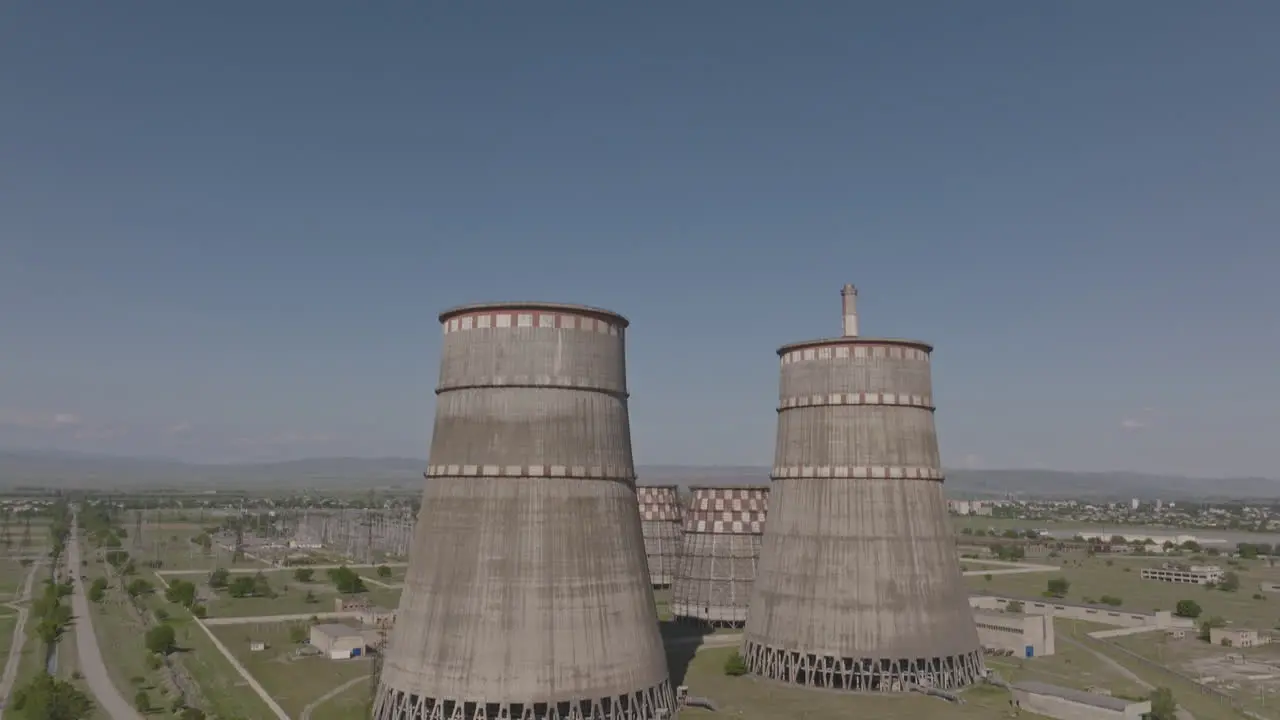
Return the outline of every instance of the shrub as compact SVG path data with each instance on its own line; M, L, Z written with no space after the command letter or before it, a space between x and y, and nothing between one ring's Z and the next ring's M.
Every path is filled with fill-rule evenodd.
M1113 606L1119 606L1123 604L1122 598L1110 595L1103 595L1100 599L1101 603Z
M744 660L739 652L735 651L726 658L724 665L724 673L729 676L740 676L746 674L748 670Z

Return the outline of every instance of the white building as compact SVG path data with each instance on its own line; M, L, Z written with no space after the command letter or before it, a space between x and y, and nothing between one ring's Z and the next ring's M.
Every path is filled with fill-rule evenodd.
M1142 568L1140 577L1147 579L1180 584L1189 584L1206 585L1220 583L1224 576L1223 570L1218 566L1177 566L1168 564L1157 568Z
M1030 658L1052 655L1056 652L1053 615L976 611L973 617L983 649L999 651L1018 657Z
M346 625L329 623L312 625L310 632L310 644L319 650L327 657L331 659L347 659L363 655L366 647L366 639L361 630Z
M1138 498L1131 498L1131 509L1136 511L1139 507L1140 503Z
M1269 644L1271 640L1270 636L1258 634L1257 630L1247 629L1210 628L1210 642L1214 645L1242 648L1255 647L1261 645Z

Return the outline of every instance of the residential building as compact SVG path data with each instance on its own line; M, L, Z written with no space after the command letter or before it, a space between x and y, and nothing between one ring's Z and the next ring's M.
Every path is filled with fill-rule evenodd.
M1271 639L1269 635L1260 635L1256 630L1250 629L1220 628L1211 628L1210 633L1210 642L1214 645L1219 645L1229 647L1244 648L1253 647L1270 643Z

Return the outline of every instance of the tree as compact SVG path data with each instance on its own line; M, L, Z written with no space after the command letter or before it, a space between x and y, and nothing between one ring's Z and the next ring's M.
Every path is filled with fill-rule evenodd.
M365 592L366 588L361 577L354 571L344 565L338 568L328 570L328 576L340 593L348 594Z
M211 571L208 582L210 587L216 589L227 587L228 583L229 571L224 568L219 568Z
M140 689L135 695L134 701L136 709L140 712L145 714L151 711L151 705L149 696L147 692Z
M381 578L387 578L391 576L392 572L391 568L385 565L381 565L376 568L377 575Z
M315 572L310 568L297 568L293 574L294 578L299 582L308 583L312 581Z
M1015 600L1008 602L1005 608L1006 612L1015 613L1022 613L1025 607L1023 602Z
M309 638L309 629L304 625L292 625L289 629L289 633L290 641L294 643L301 643L306 642Z
M197 708L186 707L182 709L182 711L179 716L183 720L205 720L206 716L204 712Z
M1119 606L1123 604L1123 599L1117 596L1107 595L1103 594L1100 598L1100 603L1112 606Z
M1259 553L1258 548L1254 544L1241 542L1237 546L1237 552L1240 558L1245 559L1253 559L1257 557Z
M1051 578L1047 582L1047 590L1046 595L1061 598L1067 596L1070 586L1070 582L1064 577Z
M136 597L154 592L154 588L151 583L144 579L138 578L129 583L126 590L130 597Z
M1174 612L1175 616L1195 619L1200 616L1202 609L1198 603L1190 599L1185 599L1177 602Z
M196 589L195 584L184 580L178 579L171 582L165 594L166 599L170 602L179 604L185 607L189 607L195 602L196 596Z
M83 720L93 714L94 706L90 699L70 683L59 680L45 673L41 673L26 685L14 691L10 708L17 711L25 720Z
M1236 591L1240 586L1240 582L1238 574L1232 571L1224 573L1223 578L1218 584L1218 588L1223 591L1230 592Z
M163 655L167 655L176 649L176 638L174 628L166 623L154 627L147 631L145 638L145 645L151 652Z
M726 658L724 665L724 674L731 676L740 676L749 672L744 660L739 652L735 651Z
M1160 687L1153 690L1150 694L1151 710L1148 716L1151 720L1174 720L1178 706L1170 689L1165 687Z

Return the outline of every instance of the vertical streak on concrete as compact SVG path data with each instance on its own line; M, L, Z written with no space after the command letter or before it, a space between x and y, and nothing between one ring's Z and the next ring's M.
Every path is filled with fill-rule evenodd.
M768 678L801 685L851 690L904 691L914 684L953 688L975 682L984 672L978 639L960 572L942 489L942 474L934 428L929 346L919 342L846 336L782 347L777 444L770 512L744 638L744 651L750 671Z
M373 716L379 720L479 720L517 718L524 720L650 720L674 707L646 562L634 481L625 374L625 319L613 313L577 306L509 304L461 307L440 316L445 331L435 425L424 493L396 625L385 662Z

